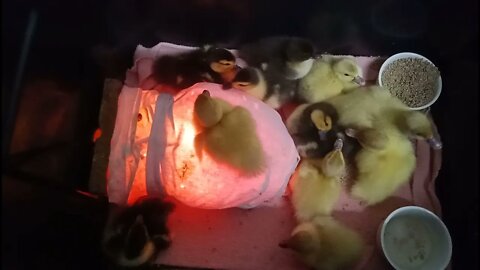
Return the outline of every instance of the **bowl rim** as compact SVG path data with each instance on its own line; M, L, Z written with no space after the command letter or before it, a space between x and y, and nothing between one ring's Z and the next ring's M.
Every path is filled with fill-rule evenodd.
M405 206L396 209L389 214L386 219L382 222L380 230L380 242L383 254L392 267L398 270L401 270L401 268L391 260L385 251L385 247L384 238L385 228L392 218L398 215L398 213L403 212L407 210L411 210L418 211L426 213L434 219L438 223L439 223L442 228L446 234L447 238L448 252L448 256L446 256L447 259L444 264L442 269L445 269L449 264L451 260L452 254L452 241L450 233L448 229L442 220L435 214L429 210L425 208L417 206Z
M426 61L435 66L436 66L433 62L424 56L421 55L416 53L410 52L401 52L390 56L383 62L379 70L378 75L377 82L379 86L383 87L382 80L382 75L386 67L395 60L409 58L418 58L426 60ZM421 110L425 109L429 107L435 103L439 97L442 91L442 81L441 74L440 74L438 79L437 80L437 87L435 95L431 101L424 105L419 107L411 107L407 105L407 107L411 110Z

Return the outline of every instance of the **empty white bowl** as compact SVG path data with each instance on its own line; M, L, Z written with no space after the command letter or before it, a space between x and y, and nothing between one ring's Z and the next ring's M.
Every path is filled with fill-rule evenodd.
M418 58L423 59L434 65L430 60L423 56L415 53L407 52L402 52L404 53L399 53L391 56L383 63L379 71L378 79L378 83L381 87L382 85L382 77L383 73L388 65L393 62L400 59L409 58ZM442 80L440 75L437 81L436 93L432 100L428 103L422 106L418 107L408 107L412 110L421 110L425 109L429 107L439 98L442 88Z
M450 235L445 225L440 218L425 208L414 206L405 206L397 209L390 214L380 226L379 231L379 241L384 254L389 263L397 270L441 270L446 268L450 261L452 253L452 243Z

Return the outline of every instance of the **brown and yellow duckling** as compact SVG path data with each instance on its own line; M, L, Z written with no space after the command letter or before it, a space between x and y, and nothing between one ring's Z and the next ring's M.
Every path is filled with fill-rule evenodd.
M232 77L235 72L236 66L236 58L228 49L205 46L204 47L176 55L166 55L155 59L152 67L153 71L152 75L157 83L169 86L179 90L189 87L198 82L212 82L222 84L227 80Z
M266 65L262 69L251 67L240 69L232 82L232 87L244 91L250 95L255 97L261 100L274 109L279 109L285 104L294 99L296 95L296 82L283 78L280 74L273 71Z

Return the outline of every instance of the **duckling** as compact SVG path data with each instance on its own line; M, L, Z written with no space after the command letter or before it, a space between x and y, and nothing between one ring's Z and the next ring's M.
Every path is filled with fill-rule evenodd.
M126 207L120 206L114 209L105 228L102 241L103 252L117 265L127 267L134 267L144 265L150 262L158 252L169 247L170 243L169 232L167 225L166 226L168 216L174 207L172 203L167 202L159 198L149 198L145 197L138 200L131 206Z
M279 109L285 104L291 101L296 97L297 81L293 80L286 79L281 73L270 65L266 64L261 64L261 70L267 83L267 93L263 101L268 105L274 109Z
M318 158L323 157L331 150L334 143L338 138L342 139L345 145L342 149L343 155L349 159L353 156L360 146L356 140L346 135L344 127L338 125L338 114L336 110L331 104L324 102L317 102L319 103L300 105L294 110L286 122L287 128L293 139L301 157L308 158Z
M303 222L296 226L292 232L290 238L280 243L279 247L292 249L305 264L317 270L342 270L353 269L356 263L361 259L365 245L364 241L358 233L352 229L339 222L330 216L318 216L309 221Z
M397 98L391 95L389 91L379 86L369 86L367 87L361 87L340 95L329 98L324 102L331 104L337 110L339 117L338 121L340 125L353 128L359 130L372 128L376 119L384 119L384 121L394 124L402 133L408 136L425 139L434 149L438 149L442 147L441 142L434 137L433 125L429 119L424 113L416 111L412 111L402 102Z
M232 87L243 91L261 100L274 109L278 109L295 97L296 91L296 83L293 81L287 80L280 76L280 74L268 69L264 64L261 70L254 67L249 67L241 69L233 80L232 83Z
M314 61L313 65L309 73L304 77L300 81L298 92L298 98L305 102L312 103L319 102L348 90L364 84L364 80L361 76L362 70L353 59L345 57L338 59L328 55L324 55Z
M255 122L248 110L240 106L233 106L221 99L211 97L209 92L206 90L198 96L194 104L194 116L197 128L200 132L195 136L195 145L197 156L202 159L202 151L205 150L215 161L227 164L236 169L245 175L254 175L263 171L266 166L265 155L260 140L257 136Z
M351 190L351 194L355 197L365 201L369 206L380 202L390 196L402 185L408 182L416 166L416 159L413 145L406 135L401 132L398 128L391 123L384 122L375 124L376 133L370 133L372 136L364 138L363 143L369 145L373 145L376 147L365 147L359 150L355 157L355 162L357 170L357 178ZM381 135L379 138L375 134Z
M214 47L209 49L207 46L206 53L206 61L209 65L208 73L204 75L213 82L220 84L231 83L237 72L238 72L239 68L236 64L236 59L234 55L227 49Z
M380 87L372 86L367 87L360 87L349 92L334 96L323 101L330 104L337 110L339 117L338 121L340 125L357 129L370 128L372 127L374 118L383 114L385 108L396 109L404 109L405 105L399 100L393 99L389 91Z
M339 179L345 172L345 161L341 151L343 144L341 139L337 139L333 151L329 152L325 157L321 159L303 160L298 169L298 173L291 183L290 186L292 193L292 203L297 220L301 222L309 220L317 215L330 215L335 204L338 200L342 186Z
M198 82L209 82L222 83L230 78L236 67L235 62L235 57L231 52L225 49L205 46L204 47L188 52L175 55L165 55L155 59L152 69L152 76L158 83L167 85L176 89L182 89L187 88Z
M257 68L251 67L247 67L238 71L238 72L232 81L231 84L232 87L243 91L252 96L260 100L264 100L267 94L267 83L263 74L261 70Z
M296 37L271 37L262 39L257 42L242 46L239 50L239 57L243 59L250 66L260 68L262 64L267 64L272 70L276 70L283 78L290 80L297 80L305 76L310 70L312 66L315 49L312 43L307 39Z

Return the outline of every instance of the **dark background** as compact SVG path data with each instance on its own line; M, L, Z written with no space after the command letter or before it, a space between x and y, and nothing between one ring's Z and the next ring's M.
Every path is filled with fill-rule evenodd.
M126 68L132 65L132 55L136 45L152 46L162 41L191 45L213 42L230 47L268 35L295 35L310 38L321 51L342 54L385 56L404 51L417 52L432 60L441 70L443 82L443 91L439 99L431 109L444 144L442 169L437 179L437 189L443 208L443 217L453 237L453 269L478 269L478 67L478 1L383 0L351 1L292 1L162 0L60 1L6 0L2 4L2 139L12 133L12 126L5 126L14 91L14 79L17 75L21 50L30 12L36 10L38 18L20 86L20 99L40 100L43 91L38 82L53 82L59 93L76 97L76 115L71 119L71 132L64 136L61 169L53 178L22 174L8 178L3 175L12 166L3 159L2 182L2 269L28 269L34 266L47 266L51 269L92 269L104 267L98 254L97 241L106 203L73 194L74 189L86 190L93 150L91 136L96 127L104 77L123 79Z

